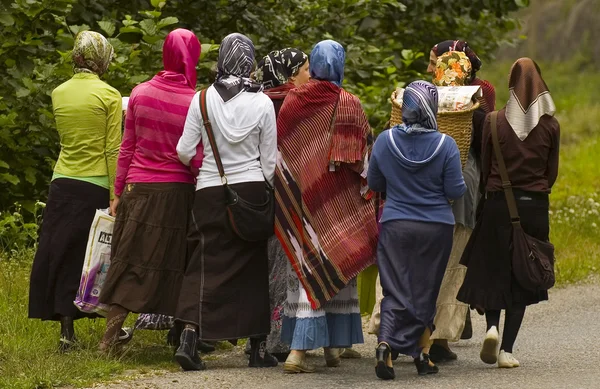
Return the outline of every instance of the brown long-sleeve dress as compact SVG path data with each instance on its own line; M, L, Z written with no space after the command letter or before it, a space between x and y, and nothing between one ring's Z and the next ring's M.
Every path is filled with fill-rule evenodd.
M492 142L490 117L488 114L484 126L482 145L482 179L486 197L481 216L460 262L468 267L465 280L457 296L458 300L479 308L496 310L509 308L515 305L529 305L548 299L547 291L531 292L522 288L512 276L510 246L512 227ZM519 139L506 119L505 108L498 113L497 126L499 139L503 156L516 197L522 225L526 233L542 240L548 240L549 234L548 195L558 175L558 164L560 129L558 122L554 117L546 115L541 117L538 124L523 141Z

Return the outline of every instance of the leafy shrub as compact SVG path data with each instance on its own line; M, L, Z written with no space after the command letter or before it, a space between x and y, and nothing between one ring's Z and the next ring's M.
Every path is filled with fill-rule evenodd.
M30 222L25 220L20 204L15 204L12 210L0 212L0 252L11 258L19 254L24 249L33 247L37 243L38 237L39 224L41 221L42 212L45 206L45 203L37 202L34 208L34 221Z
M255 1L191 0L7 0L0 3L0 24L3 40L0 50L0 136L0 183L6 190L0 192L0 209L8 209L16 201L32 215L36 199L46 198L49 178L59 149L59 140L54 127L50 95L52 90L71 76L69 54L76 32L87 29L102 31L116 48L116 58L104 79L127 96L135 85L148 79L161 68L161 48L164 37L169 30L178 27L190 28L197 33L203 43L203 55L198 67L200 87L208 85L211 80L217 46L213 45L230 32L239 31L249 35L255 43L259 57L272 49L295 46L308 52L317 41L328 38L339 40L347 49L346 87L361 98L374 128L381 129L388 118L390 108L389 95L397 85L420 77L426 66L429 48L437 42L449 38L466 38L483 57L498 46L504 33L516 27L518 22L507 14L528 2L524 0L487 0L483 3L464 0L335 0L326 2L309 0L259 0Z

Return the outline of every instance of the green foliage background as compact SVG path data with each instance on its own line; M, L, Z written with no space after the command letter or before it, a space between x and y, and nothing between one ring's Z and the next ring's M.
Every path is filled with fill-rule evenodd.
M360 97L373 126L381 130L389 115L389 95L397 85L420 77L426 66L429 49L437 42L450 38L467 39L484 59L498 47L506 33L517 27L517 21L508 13L528 4L527 0L333 0L329 1L299 0L212 0L0 0L0 24L2 39L0 43L0 159L0 210L9 210L16 201L33 215L36 199L45 199L53 165L59 150L58 136L55 130L50 97L51 91L71 76L69 54L76 32L88 29L100 31L110 38L117 55L104 79L127 96L135 85L147 80L161 68L161 49L164 37L172 28L181 27L192 29L203 42L203 54L198 67L200 87L209 84L220 40L229 33L237 31L249 35L255 43L259 57L274 49L293 46L309 52L315 43L326 38L336 39L347 48L346 88Z

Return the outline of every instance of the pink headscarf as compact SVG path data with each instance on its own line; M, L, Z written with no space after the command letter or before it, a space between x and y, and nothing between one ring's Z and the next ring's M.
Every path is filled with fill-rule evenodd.
M168 34L165 40L163 48L163 57L164 71L159 73L160 76L170 78L179 75L183 75L188 84L191 88L195 89L197 81L197 77L196 66L199 60L201 52L201 45L199 40L192 31L184 29L177 29Z

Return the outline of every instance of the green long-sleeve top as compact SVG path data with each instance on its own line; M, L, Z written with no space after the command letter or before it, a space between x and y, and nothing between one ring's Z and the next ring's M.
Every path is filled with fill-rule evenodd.
M52 92L53 109L57 128L60 138L61 149L59 157L54 169L54 178L67 177L90 182L110 189L110 198L114 199L114 183L118 156L121 139L122 107L121 95L118 91L106 83L100 80L98 76L90 73L77 73L68 81L62 84Z

